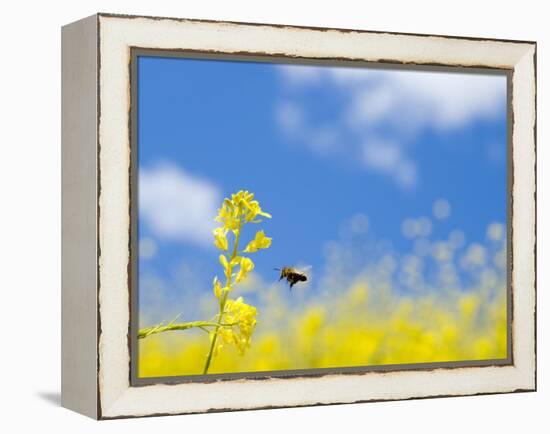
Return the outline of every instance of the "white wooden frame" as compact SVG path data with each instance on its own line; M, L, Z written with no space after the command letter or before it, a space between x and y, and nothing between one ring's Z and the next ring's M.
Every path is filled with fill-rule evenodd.
M387 400L536 390L536 344L535 339L536 171L536 43L527 42L264 25L98 14L64 27L62 32L63 72L63 108L62 143L63 147L62 334L62 405L97 419L152 415ZM190 382L174 385L158 384L135 387L130 384L129 324L130 320L129 296L130 156L129 106L130 102L130 47L314 59L340 59L387 63L465 67L501 68L512 71L512 201L511 218L513 254L510 261L513 303L512 342L512 364L503 366L468 367L326 375L262 381L240 379L209 382Z

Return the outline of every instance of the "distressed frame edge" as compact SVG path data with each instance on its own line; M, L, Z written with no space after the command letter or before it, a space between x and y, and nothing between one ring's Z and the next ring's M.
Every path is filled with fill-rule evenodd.
M61 82L61 122L62 174L61 178L62 210L61 309L62 313L61 330L61 406L95 419L100 419L97 348L99 311L97 302L98 284L97 242L98 204L97 188L99 183L97 154L98 138L97 129L99 109L98 68L98 15L96 14L62 27L61 32Z
M199 18L183 18L163 16L154 16L135 14L137 15L129 14L102 12L98 12L97 17L102 18L142 19L157 20L161 21L163 20L181 22L236 25L238 26L265 27L269 27L281 29L298 29L325 32L331 31L345 33L358 33L383 34L401 36L424 37L431 37L472 41L478 41L499 42L521 44L536 44L536 41L532 40L503 39L491 37L462 36L442 34L432 34L409 32L356 29L337 27L328 27L305 25L296 25L259 22L234 21L230 20L219 20Z
M518 156L522 156L531 152L532 161L520 166L521 170L527 170L527 175L533 183L527 187L526 198L526 203L532 207L532 212L529 216L528 227L521 227L522 231L532 231L532 238L529 244L529 260L525 264L532 284L521 290L530 291L532 306L530 316L533 321L527 324L531 328L532 348L528 349L532 358L530 385L527 391L537 392L537 378L538 361L537 356L537 190L537 58L537 42L533 41L522 58L516 64L513 71L512 88L514 93L512 99L512 114L514 123L512 145L512 163L513 167L512 186L512 241L515 241L513 236L515 216L514 196L517 173L514 165L519 160ZM527 86L531 89L528 98L522 98L517 102L515 91L521 85ZM525 132L518 133L516 138L515 121L520 116L527 116L521 124L521 128L526 128ZM512 301L514 296L514 290L520 290L514 287L514 280L518 276L512 271L517 262L513 257L511 262L512 274ZM528 113L527 113L514 103L527 104ZM516 72L521 69L525 70L516 81L515 77ZM520 177L521 187L525 187L526 180ZM521 148L525 143L529 149ZM519 237L523 243L523 237ZM512 305L512 314L514 310ZM528 197L532 193L532 197Z
M532 391L536 390L536 340L535 338L534 359L535 366L534 369L534 381L533 385L529 384L524 388L521 387L513 390L508 390L500 392L492 392L474 393L462 394L414 396L406 398L393 398L398 400L409 399L420 399L438 396L465 396L481 394L508 393L518 391ZM255 408L276 408L288 406L298 406L321 405L339 404L346 403L347 402L322 402L306 404L294 404L280 405L246 408L236 408L232 409L228 408L215 408L204 410L208 412L213 411L244 410ZM100 417L105 419L114 418L145 416L150 414L114 414L109 411L106 411L111 414L98 415ZM530 54L527 52L532 51L533 62L536 64L536 43L527 43L528 45L525 50L525 53ZM536 104L534 110L534 121L533 125L534 143L533 141L535 156L535 165L534 169L536 170ZM536 66L535 67L533 76L527 78L532 79L532 83L534 87L534 95L536 100ZM183 411L175 413L173 412L161 413L156 413L153 415L168 414L198 413L197 411ZM394 400L392 399L366 399L368 400L350 401L348 402L369 402L385 400ZM535 221L535 230L534 249L535 261L536 259L536 219ZM281 26L284 27L291 27L295 29L303 29L305 28L294 26ZM535 307L534 318L536 322L536 297L535 300ZM536 176L535 178L534 192L536 196ZM419 37L429 37L433 35L419 35ZM536 295L536 280L535 282L535 297ZM101 390L101 385L99 381L98 386ZM460 39L453 37L448 37L451 39ZM196 21L194 20L181 20L184 21ZM146 17L144 18L156 19L151 17ZM254 26L254 24L248 24L246 25ZM367 33L373 33L366 31L361 31ZM499 42L504 42L501 40L496 40ZM101 16L106 16L105 14L101 14ZM127 17L130 18L138 18L136 17ZM213 22L217 24L221 22ZM233 23L237 25L241 23ZM98 346L98 352L100 350Z

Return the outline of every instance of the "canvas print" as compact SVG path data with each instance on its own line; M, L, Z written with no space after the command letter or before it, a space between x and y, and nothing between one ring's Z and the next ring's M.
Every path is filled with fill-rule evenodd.
M508 363L510 355L508 261L508 78L503 72L407 68L382 68L376 65L286 63L269 60L206 58L148 53L138 55L135 64L136 135L133 142L137 196L135 261L137 280L132 289L137 301L133 356L137 378L188 377L219 374L268 375L378 368L408 369L440 363L447 366Z

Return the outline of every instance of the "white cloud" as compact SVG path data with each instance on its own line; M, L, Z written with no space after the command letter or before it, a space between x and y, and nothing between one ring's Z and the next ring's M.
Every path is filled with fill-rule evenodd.
M221 197L221 193L215 185L208 181L191 175L176 165L169 163L162 163L150 168L142 168L139 172L139 208L140 218L148 225L155 235L161 238L183 241L206 246L212 243L212 230L215 226L214 220Z
M506 80L504 76L415 71L377 71L378 80L374 80L371 76L365 75L365 86L355 96L349 116L353 122L390 122L393 127L417 130L432 128L439 130L445 130L463 127L475 119L491 119L503 112L505 101Z
M339 142L339 132L335 127L328 125L322 125L315 128L310 128L305 135L305 140L307 144L311 149L319 154L327 155L334 151Z
M325 155L330 153L338 143L339 135L337 129L330 125L319 125L315 126L309 125L303 111L302 107L295 103L290 101L286 101L276 106L276 119L279 125L285 133L295 141L304 144L316 153Z
M290 86L300 86L318 83L323 74L322 68L317 66L303 65L280 65L279 68L286 84Z
M277 106L276 112L276 116L278 124L282 127L284 131L290 134L298 133L302 130L304 122L302 110L297 104L287 101Z
M417 179L417 173L415 164L404 155L403 148L392 142L383 142L370 139L363 146L363 163L369 168L391 177L400 186L405 189L411 189L416 185Z
M492 119L504 113L506 100L506 76L461 73L402 70L391 70L293 65L281 65L279 70L289 90L289 99L280 106L277 113L278 121L285 131L292 131L294 140L298 140L319 155L349 155L362 161L365 168L389 177L405 190L414 188L418 180L418 169L409 146L424 130L447 131L464 127L476 120ZM319 126L310 120L304 105L299 103L303 95L301 89L320 88L332 85L343 93L345 103L343 108L332 116L332 124ZM380 136L380 127L386 131L385 136ZM346 139L342 139L344 130Z
M417 129L428 127L439 129L459 128L475 119L493 118L504 111L506 94L506 77L502 75L488 75L459 72L436 72L405 70L390 70L351 68L333 68L317 66L285 65L279 67L283 76L289 84L300 87L333 84L345 91L349 91L349 119L354 123L375 122L389 122L398 126Z
M145 259L151 259L155 257L157 253L157 246L155 241L152 238L146 237L139 240L139 256Z

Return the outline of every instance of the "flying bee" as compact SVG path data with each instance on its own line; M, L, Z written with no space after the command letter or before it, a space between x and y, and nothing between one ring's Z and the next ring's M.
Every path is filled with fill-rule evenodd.
M304 282L308 280L305 269L299 269L292 267L287 267L285 266L280 269L275 267L275 270L280 271L280 276L279 281L285 278L290 285L290 291L294 285L299 282ZM312 267L306 267L308 269Z

